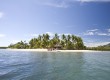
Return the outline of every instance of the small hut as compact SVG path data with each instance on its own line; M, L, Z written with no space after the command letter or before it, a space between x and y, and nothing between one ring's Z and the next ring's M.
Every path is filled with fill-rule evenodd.
M63 49L62 48L62 46L58 44L57 43L54 47L54 49L59 50Z

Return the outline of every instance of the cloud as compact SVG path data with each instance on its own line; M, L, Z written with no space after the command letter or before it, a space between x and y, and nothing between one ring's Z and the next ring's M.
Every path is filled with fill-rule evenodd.
M65 33L63 34L67 36L68 35L73 35L70 33Z
M106 33L98 33L97 31L97 35L102 36L110 36Z
M98 29L94 29L92 30L88 30L88 32L93 32L98 31Z
M85 46L90 47L95 47L105 45L109 43L110 43L110 42L89 42L91 43L84 42Z
M48 34L52 37L53 35L54 37L54 33L52 32L47 32L40 34L35 34L37 33L33 34L29 35L32 37L38 37L39 35Z
M49 36L54 36L54 33L52 32L47 32L45 33L51 35Z
M72 34L70 33L59 33L58 36L60 36L64 34L65 36L70 35ZM48 34L53 37L55 34L56 33L50 32L45 32Z
M73 5L75 2L79 2L79 3L89 3L89 2L110 2L110 0L40 0L40 1L37 1L38 4L40 4L40 5L44 5L44 6L56 7L56 8L67 8ZM36 1L35 2L36 2Z
M38 37L39 35L48 34L49 34L49 35L51 38L54 37L55 33L53 32L44 32L46 33L38 34L32 34L29 36L34 37ZM58 35L60 38L62 34L63 35L64 34L65 36L69 35L73 35L71 33L59 33Z
M107 32L99 32L99 29L95 29L91 30L87 30L87 31L82 34L84 35L89 35L87 36L91 35L89 36L93 35L92 36L94 35L99 36L110 36L110 35L109 31L110 33L110 29L107 29Z
M86 35L95 35L95 32L99 30L97 29L91 29L93 30L88 30L83 34Z
M7 36L4 34L0 34L0 38L3 37Z
M107 29L108 32L110 32L110 29Z
M88 32L84 33L84 35L94 35L94 33L92 32Z
M3 12L0 12L0 18L2 18L4 14Z
M96 32L95 35L102 36L110 36L110 33L106 32L105 33L103 32Z
M98 38L92 38L86 37L88 38L83 38L84 42L84 45L88 47L95 47L105 45L109 43L110 43L110 40L106 38L106 40L102 40Z
M75 1L84 2L110 2L110 0L77 0Z
M60 2L62 3L45 3L44 5L50 6L53 7L62 8L66 8L70 6L65 2Z
M66 8L70 6L70 1L72 0L40 0L36 2L35 0L35 2L40 5L48 6L58 8Z

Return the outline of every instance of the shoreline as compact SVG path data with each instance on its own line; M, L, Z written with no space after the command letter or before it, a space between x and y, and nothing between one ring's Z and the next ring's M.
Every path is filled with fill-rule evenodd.
M89 50L58 50L48 51L48 49L7 49L5 50L14 51L25 51L38 52L103 52L101 51Z

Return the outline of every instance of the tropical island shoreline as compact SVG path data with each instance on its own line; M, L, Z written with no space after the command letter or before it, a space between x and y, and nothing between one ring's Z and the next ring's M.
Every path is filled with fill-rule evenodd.
M21 41L14 44L10 44L7 48L12 49L18 51L38 51L43 52L41 51L46 52L44 51L48 52L46 51L50 52L48 51L55 52L59 52L57 51L62 52L86 52L90 51L88 52L93 51L91 52L96 51L110 51L110 44L105 45L101 46L93 47L89 47L85 46L85 45L82 38L78 36L73 35L75 34L71 34L65 35L66 34L59 35L56 33L55 32L54 36L50 36L47 32L46 34L38 35L40 36L32 38L29 42L28 40L28 42L24 41L21 40Z
M23 51L36 52L100 52L102 51L90 50L56 50L48 51L48 49L8 49L6 50L13 51Z

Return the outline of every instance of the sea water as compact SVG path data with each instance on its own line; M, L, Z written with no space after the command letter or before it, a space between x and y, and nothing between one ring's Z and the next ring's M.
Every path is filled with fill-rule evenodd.
M108 52L101 51L103 52L76 52L66 53L56 52L36 52L18 51L0 50L0 80L110 80L110 54L109 50Z

